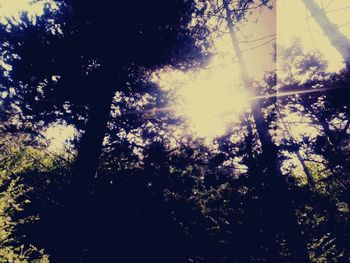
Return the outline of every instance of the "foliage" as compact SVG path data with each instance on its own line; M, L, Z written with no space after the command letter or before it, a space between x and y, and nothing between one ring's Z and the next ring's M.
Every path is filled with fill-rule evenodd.
M31 195L34 189L23 180L23 176L28 173L34 172L38 174L44 170L52 168L52 161L45 153L33 146L26 146L30 137L26 134L11 134L3 132L0 143L1 153L0 185L1 189L0 202L0 212L1 216L0 221L0 262L11 262L15 263L24 262L49 262L49 257L45 254L43 250L25 242L23 238L19 236L18 229L23 226L32 224L40 218L35 214L28 214L24 212L32 201Z

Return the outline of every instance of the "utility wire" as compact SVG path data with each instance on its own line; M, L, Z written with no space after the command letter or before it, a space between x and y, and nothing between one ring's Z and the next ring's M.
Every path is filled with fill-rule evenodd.
M276 40L276 38L272 38L274 39L271 39L263 43L253 47L242 50L241 52L245 53L246 52L251 51L258 48L268 44L271 42Z
M347 25L350 24L350 21L347 22L337 26L339 28Z
M277 35L277 33L269 35L259 38L250 40L246 40L238 41L241 43L249 43L256 42L267 39L267 38L276 37Z
M325 10L326 9L332 4L333 0L329 0L331 1L325 6Z
M350 6L345 6L347 7L339 8L327 11L323 11L327 14L332 13L345 10L348 9L350 9ZM309 16L304 19L306 20L310 18L312 18L312 15Z

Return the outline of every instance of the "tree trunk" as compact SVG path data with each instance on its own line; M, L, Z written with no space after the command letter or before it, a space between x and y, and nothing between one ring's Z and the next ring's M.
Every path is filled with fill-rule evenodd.
M302 1L309 11L314 19L319 25L323 31L324 35L328 38L331 43L337 50L341 55L345 63L348 70L350 69L350 40L343 34L339 30L337 26L330 21L323 10L318 6L315 0L302 0Z
M265 231L269 232L267 234L272 251L268 254L269 258L269 262L280 262L276 237L276 227L275 223L278 221L286 235L286 240L288 244L291 256L291 262L299 263L310 262L306 243L301 233L297 218L295 214L295 209L286 183L280 175L277 162L278 150L269 132L269 126L265 121L262 111L263 106L261 101L254 100L251 110L256 126L257 132L261 143L262 151L261 162L263 166L261 171L268 176L265 185L262 186L263 193L263 197L265 220ZM246 88L250 90L253 96L256 92L250 84L245 62L240 49L238 43L234 30L232 18L228 0L223 0L226 13L226 19L230 34L233 47L237 56L241 71L243 82Z
M111 106L113 98L113 90L103 91L99 92L98 88L94 94L93 101L89 107L88 120L84 134L83 134L79 145L77 158L74 165L72 174L73 175L71 184L72 188L79 189L79 194L76 192L76 198L84 201L88 200L88 197L92 192L94 178L98 167L100 154L101 154L103 141L106 131L107 124L110 114ZM106 78L96 85L102 85L106 82ZM105 85L112 85L108 83Z
M102 150L103 140L106 132L108 119L109 119L114 90L110 88L113 83L113 79L100 71L91 76L91 81L88 85L87 90L92 92L88 113L88 120L78 148L78 154L73 167L71 182L66 196L65 211L66 215L65 224L69 233L69 237L65 246L69 247L67 253L65 262L86 262L91 242L94 237L90 235L95 232L92 229L100 227L93 225L93 214L91 208L91 195L93 191L94 179L98 168L100 155Z

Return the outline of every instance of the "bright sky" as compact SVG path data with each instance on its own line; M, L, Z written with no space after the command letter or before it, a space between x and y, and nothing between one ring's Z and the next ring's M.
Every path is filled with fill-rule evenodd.
M329 71L334 72L338 71L343 67L342 60L338 52L331 45L328 39L323 34L321 29L310 15L302 1L303 0L278 0L277 11L277 17L278 21L277 25L279 34L278 35L278 44L288 46L288 45L294 37L300 38L304 46L305 50L319 49L327 59L329 64ZM339 26L340 31L347 36L350 37L350 0L315 0L325 11L330 20L336 25Z
M71 146L70 141L77 135L77 131L72 125L68 125L60 123L55 123L44 129L43 133L42 133L49 143L48 148L49 151L54 152L60 154L64 156L68 152L66 151L71 150Z
M210 64L208 68L196 71L184 73L180 71L169 70L161 71L158 75L159 79L155 79L162 89L175 89L175 98L173 98L170 106L174 111L176 116L185 117L189 123L189 128L188 132L200 137L212 137L225 134L229 125L233 120L237 120L238 114L244 108L249 105L248 96L244 89L240 84L239 79L239 70L234 64L230 63L223 66L217 66L215 59ZM234 72L238 74L231 74Z
M4 17L13 17L17 20L19 19L21 11L26 10L29 14L30 15L38 15L38 16L42 15L44 3L50 1L42 1L34 4L30 4L33 0L0 0L0 22L3 23L5 22Z

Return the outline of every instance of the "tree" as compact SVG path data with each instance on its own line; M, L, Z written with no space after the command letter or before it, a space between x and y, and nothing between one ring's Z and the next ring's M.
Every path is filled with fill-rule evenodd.
M341 75L330 75L323 72L327 65L317 52L305 53L297 42L287 51L288 59L283 59L286 79L280 80L281 93L276 94L276 72L269 73L260 81L251 80L237 40L237 29L249 16L250 11L271 6L268 1L221 1L197 0L195 5L190 1L156 1L149 3L115 3L107 8L82 1L67 1L58 3L59 8L47 6L45 17L33 19L24 14L21 21L11 21L1 29L1 56L6 65L1 76L0 88L6 100L2 106L7 110L1 117L4 123L13 113L10 104L24 116L39 134L40 126L61 119L78 127L81 136L76 163L55 165L51 162L63 159L60 155L48 161L50 169L39 169L41 160L27 161L34 151L36 157L46 156L45 149L38 146L21 150L24 165L29 165L28 170L20 170L21 183L34 190L23 214L38 213L41 219L31 226L24 225L16 235L25 237L26 242L45 249L53 262L110 262L196 262L200 263L249 262L299 262L331 260L345 260L349 251L340 244L347 244L349 228L344 223L349 216L346 198L349 189L337 179L346 176L347 147L349 122L346 97L336 92L338 86L348 86ZM167 102L176 88L170 86L166 92L157 90L156 85L149 82L152 70L170 64L185 71L189 60L195 67L202 54L213 48L208 44L213 34L219 34L228 29L232 44L241 67L244 86L256 97L267 99L252 100L252 107L234 121L225 134L208 145L206 140L182 133L186 126L184 118L173 115ZM293 136L287 119L290 112L305 116L316 129L315 136ZM17 155L0 156L9 168L17 169ZM314 185L307 188L300 165L311 182L315 178ZM5 243L3 251L19 251L11 244ZM0 195L0 202L15 199L12 195ZM7 193L14 192L6 181L3 187ZM5 124L6 132L13 132L14 126ZM217 24L207 22L211 17L217 18ZM321 93L328 86L334 90ZM118 38L110 36L118 30ZM11 211L17 217L19 211ZM68 172L72 168L74 177Z
M295 209L292 204L292 200L289 194L287 185L280 176L277 169L278 151L270 135L270 128L263 115L262 111L263 105L258 99L252 106L251 110L261 144L262 152L261 165L260 169L265 172L267 181L262 183L262 187L263 191L268 191L272 193L265 195L266 209L264 212L267 213L266 227L266 231L271 232L269 242L270 246L274 246L276 235L271 234L275 231L274 220L280 221L281 225L283 226L282 231L285 231L288 245L290 250L292 262L309 262L309 257L305 241L302 236L295 213ZM240 50L237 39L235 35L232 14L239 21L230 7L228 0L223 0L225 11L226 9L226 18L227 26L230 32L233 48L238 59L241 70L242 78L245 87L249 89L249 87L252 94L257 94L250 82L245 63ZM274 247L270 260L277 261L278 250ZM276 196L280 199L276 202Z
M58 2L61 9L55 10L46 9L46 15L34 22L24 15L19 26L13 24L4 28L2 32L2 53L11 55L6 57L6 62L12 65L11 77L12 83L27 105L23 108L42 119L55 118L60 111L67 114L76 109L80 110L73 113L85 117L86 123L73 170L73 176L67 200L67 204L76 218L75 226L80 229L77 234L83 243L86 239L82 226L88 217L89 198L98 164L110 111L111 104L116 90L128 89L128 68L132 65L149 68L157 67L168 64L178 65L185 60L196 58L198 52L187 26L190 20L194 6L192 1L157 1L117 2L107 5L76 1Z
M347 102L340 99L347 93L347 76L342 74L334 74L327 72L327 62L320 52L316 50L305 52L300 44L296 39L291 46L279 48L279 63L285 74L279 76L282 84L279 110L285 121L290 122L289 126L295 135L295 139L293 144L280 143L281 147L288 152L297 151L303 152L298 160L304 160L314 182L310 190L294 189L297 198L296 202L301 204L298 212L300 217L301 210L303 215L300 219L303 223L303 228L308 241L310 257L315 261L315 257L326 258L331 254L340 261L346 257L347 250L343 248L342 241L348 230L338 224L347 216L340 215L337 207L344 202L344 195L348 190L347 181L343 179L348 176L346 165L349 154L345 146L349 140L347 123L348 117ZM319 217L322 223L313 222L313 217ZM293 172L298 178L299 171ZM289 95L283 96L284 91ZM301 92L306 94L294 95ZM289 118L291 112L293 117ZM326 230L327 228L335 231Z
M50 157L46 151L46 145L42 142L34 140L32 134L17 127L18 130L9 130L4 126L10 126L9 121L0 123L0 130L1 134L0 145L1 152L0 157L0 187L1 191L0 198L0 223L1 227L0 236L0 262L38 262L45 263L49 262L49 257L43 249L36 246L25 237L21 235L21 228L29 227L38 220L37 214L30 209L31 203L36 201L39 191L43 191L45 186L40 178L33 179L32 175L38 173L42 173L54 170L54 160ZM40 186L37 188L28 182L39 182ZM47 201L47 196L40 201L44 202Z

